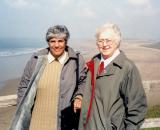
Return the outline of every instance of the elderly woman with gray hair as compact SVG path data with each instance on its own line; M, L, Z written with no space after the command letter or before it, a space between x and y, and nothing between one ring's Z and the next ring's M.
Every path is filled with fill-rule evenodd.
M133 62L127 58L123 52L119 48L121 40L121 34L119 29L116 24L108 23L97 29L96 35L97 41L97 46L100 53L93 57L92 60L87 63L88 69L86 82L86 86L84 90L82 104L80 119L79 126L79 130L138 130L143 122L145 114L147 110L147 106L145 93L142 84L140 76L137 68Z
M35 53L28 62L26 66L19 85L18 90L18 107L9 130L70 130L77 129L78 125L79 118L77 114L77 110L81 107L82 93L83 88L85 84L85 79L86 75L85 70L85 62L82 56L67 45L68 40L70 35L68 30L65 26L61 25L57 25L49 28L46 35L46 40L49 47L41 50ZM73 109L71 106L73 101Z

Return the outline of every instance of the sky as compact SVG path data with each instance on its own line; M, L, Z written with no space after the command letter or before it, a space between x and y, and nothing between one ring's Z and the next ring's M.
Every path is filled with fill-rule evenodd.
M112 22L118 25L122 33L122 38L125 39L160 40L160 26L159 28L160 21L160 0L0 0L0 38L45 38L46 30L51 26L59 24L66 25L70 32L72 38L94 38L95 34L96 28L108 22Z

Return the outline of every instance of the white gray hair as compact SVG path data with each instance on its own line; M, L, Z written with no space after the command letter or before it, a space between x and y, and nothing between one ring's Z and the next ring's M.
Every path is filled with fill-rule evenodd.
M62 25L55 25L57 26L50 27L47 32L46 35L46 40L48 43L50 39L55 38L64 38L67 44L67 40L69 39L70 35L68 30L66 26Z
M97 28L96 33L96 38L98 39L101 33L106 32L110 33L111 34L111 38L114 40L115 40L116 43L119 47L121 40L121 34L120 30L116 24L111 23L107 23L101 26L102 27Z

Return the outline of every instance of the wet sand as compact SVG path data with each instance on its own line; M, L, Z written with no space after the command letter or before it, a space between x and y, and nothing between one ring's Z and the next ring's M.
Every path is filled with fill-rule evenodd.
M8 107L0 108L0 130L7 130L8 127L11 121L16 109L16 106L12 106ZM10 80L6 81L4 87L0 89L0 96L7 95L9 95L16 94L18 85L19 79L12 79L14 80Z

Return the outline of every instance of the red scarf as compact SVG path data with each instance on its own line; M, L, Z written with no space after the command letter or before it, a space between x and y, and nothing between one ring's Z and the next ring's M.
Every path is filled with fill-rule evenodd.
M94 60L92 60L86 63L91 74L91 88L92 86L91 93L90 101L89 105L86 117L86 123L84 125L84 130L86 130L86 126L88 122L90 115L90 113L93 101L94 95L94 89L95 85L94 76Z

